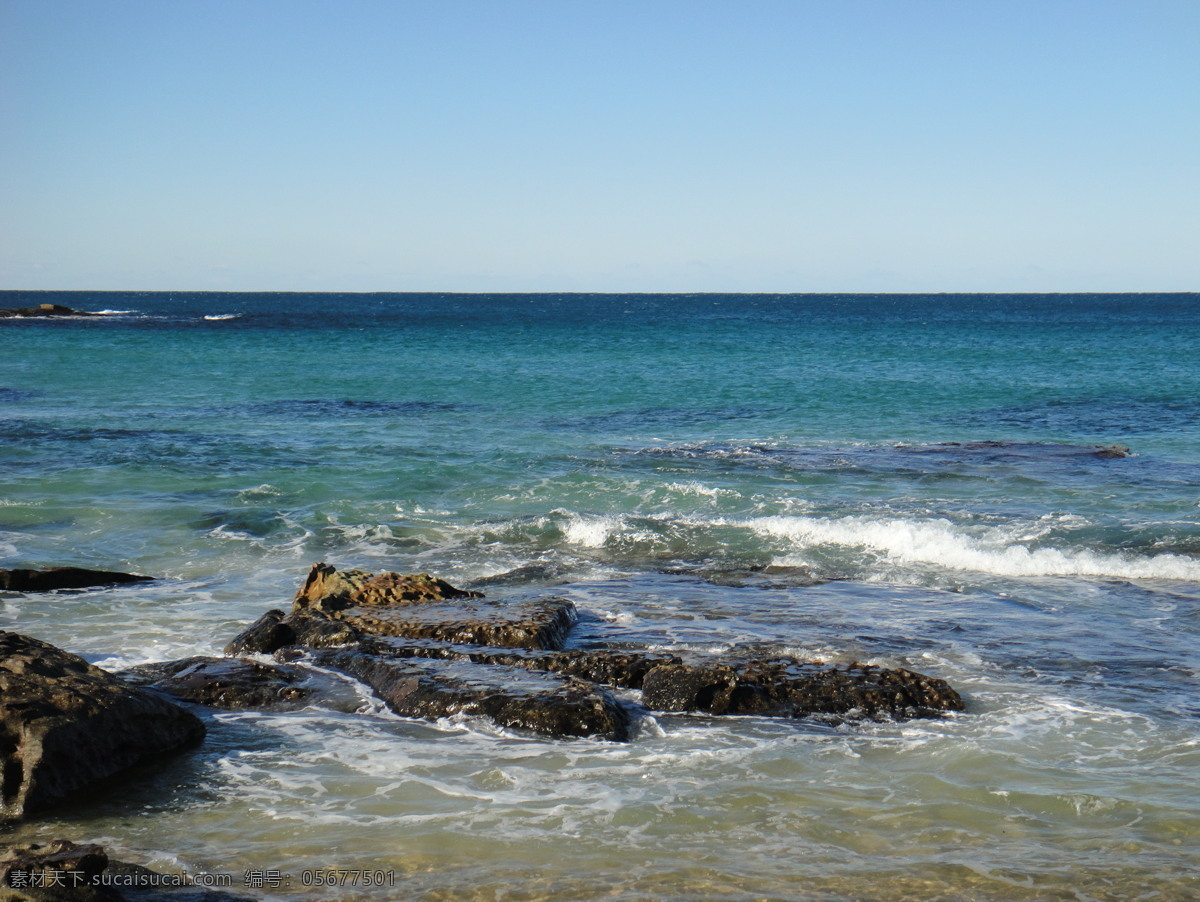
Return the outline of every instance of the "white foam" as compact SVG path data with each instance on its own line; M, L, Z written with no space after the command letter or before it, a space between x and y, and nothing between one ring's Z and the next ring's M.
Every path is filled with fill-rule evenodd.
M567 522L561 528L568 543L590 548L603 547L613 533L622 527L618 517L604 516L571 514Z
M205 315L203 318L208 321L224 321L238 318L243 314L231 313L227 313L225 314L221 314Z
M808 517L774 516L742 523L764 536L784 538L794 543L802 553L790 555L778 563L790 564L805 563L802 550L825 545L869 548L895 562L935 565L956 570L970 570L1017 577L1060 576L1108 577L1112 578L1200 580L1200 560L1170 553L1141 557L1079 549L1027 548L1002 530L986 529L974 535L944 519L920 520L849 517L830 519Z
M733 490L705 485L696 481L691 481L684 483L669 483L666 488L682 495L692 495L714 499L731 496L736 497L739 493Z
M103 309L105 310L96 311L91 315L105 316L127 315L136 313L138 311L132 310L125 310Z

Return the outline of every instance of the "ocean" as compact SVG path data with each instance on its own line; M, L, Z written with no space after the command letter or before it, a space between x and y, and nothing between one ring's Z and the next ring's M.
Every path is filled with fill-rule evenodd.
M0 593L0 626L54 643L106 669L218 652L265 609L287 606L311 564L434 574L497 598L542 591L571 598L582 613L574 643L617 642L658 649L768 648L808 659L906 667L951 682L968 711L932 720L843 723L645 713L631 743L535 738L462 716L431 723L395 717L359 686L345 710L203 713L210 734L201 748L4 832L11 837L100 841L114 857L198 875L225 875L265 899L1096 900L1200 899L1200 295L520 295L0 292L0 308L52 302L111 315L82 319L0 321L0 567L75 565L156 575L155 583L52 595Z

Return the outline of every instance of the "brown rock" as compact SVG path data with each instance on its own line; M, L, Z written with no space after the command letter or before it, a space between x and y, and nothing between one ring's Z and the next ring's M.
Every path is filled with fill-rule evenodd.
M480 593L458 589L445 581L425 574L407 575L392 573L373 574L356 570L341 571L320 562L314 565L295 599L292 616L315 618L306 622L306 628L325 639L326 626L318 628L315 623L327 618L343 622L363 636L394 636L418 639L434 639L463 644L534 649L559 649L577 618L573 603L563 598L549 598L507 603L485 601ZM250 627L251 636L237 638L228 648L236 650L270 646L288 635L281 627L291 628L297 645L310 645L287 618L272 618Z
M339 571L330 565L319 563L314 565L294 601L294 610L316 610L331 615L349 607L384 606L462 598L481 598L480 593L459 589L444 581L426 574L409 574L383 573L377 575L357 570Z
M427 602L406 605L354 607L338 612L337 617L366 636L392 636L441 640L454 643L532 649L559 649L577 618L575 607L569 600L553 597L513 603L503 603L465 599L447 603Z

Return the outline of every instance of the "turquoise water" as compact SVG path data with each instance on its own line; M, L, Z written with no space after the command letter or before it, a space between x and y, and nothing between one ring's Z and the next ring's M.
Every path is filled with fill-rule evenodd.
M647 715L633 744L543 742L465 719L425 725L390 716L364 696L364 713L212 714L207 746L130 790L83 803L21 831L103 839L140 860L205 872L277 869L298 879L280 898L357 898L297 884L305 868L371 866L396 873L395 898L1128 899L1194 896L1200 830L1197 630L1200 616L1200 295L907 296L315 295L4 292L0 308L48 302L117 313L97 319L0 321L0 567L76 564L162 575L158 583L68 596L0 596L0 627L35 634L108 667L217 651L243 624L288 601L313 560L366 569L425 570L498 596L553 587L585 612L579 642L627 640L656 647L720 649L751 642L809 657L907 666L949 680L966 694L969 713L934 722L840 726ZM1095 454L1112 444L1131 449L1123 458Z

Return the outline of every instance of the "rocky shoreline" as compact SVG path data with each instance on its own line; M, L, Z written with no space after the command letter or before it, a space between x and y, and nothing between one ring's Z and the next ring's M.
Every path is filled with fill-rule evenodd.
M849 720L930 717L965 710L961 697L945 681L910 671L855 664L826 664L746 649L721 655L628 648L618 633L577 648L567 648L578 615L571 601L553 595L492 600L425 574L370 573L314 564L288 610L270 609L227 644L224 657L198 657L141 666L113 675L47 643L15 633L0 631L0 819L20 821L139 764L171 755L204 741L204 725L187 706L229 709L279 710L310 705L343 706L345 684L330 672L364 683L389 709L404 717L435 719L457 714L485 717L505 728L555 739L635 740L638 721L648 712ZM0 587L18 591L49 591L141 581L137 575L63 568L0 571ZM70 898L113 900L138 896L109 894ZM80 859L79 869L95 868L95 856ZM59 898L11 894L0 899ZM9 859L33 853L8 850Z

